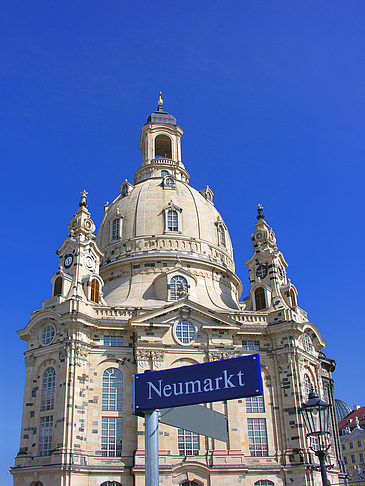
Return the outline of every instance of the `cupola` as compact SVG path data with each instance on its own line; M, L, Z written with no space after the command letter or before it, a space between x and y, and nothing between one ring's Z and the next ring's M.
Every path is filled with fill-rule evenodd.
M151 178L163 178L168 175L172 176L177 180L185 182L189 182L189 175L186 171L184 165L181 160L181 138L183 131L177 124L176 118L165 111L163 105L163 101L160 93L157 110L148 116L147 122L141 129L142 132L139 146L142 152L142 164L135 174L135 184Z

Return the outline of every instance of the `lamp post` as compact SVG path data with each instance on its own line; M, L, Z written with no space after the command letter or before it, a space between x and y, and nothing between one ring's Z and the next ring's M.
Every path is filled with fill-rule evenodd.
M329 486L327 478L327 468L325 462L325 460L330 444L328 440L330 433L328 429L329 413L330 405L320 399L318 394L316 392L312 391L309 395L307 403L303 403L300 411L303 417L307 431L306 435L310 442L310 448L318 458L320 463L320 468L323 486Z

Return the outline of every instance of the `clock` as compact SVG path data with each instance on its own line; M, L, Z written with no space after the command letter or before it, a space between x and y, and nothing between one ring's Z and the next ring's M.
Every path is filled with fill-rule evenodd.
M262 237L262 233L260 232L259 232L256 234L256 238L259 239L263 238Z
M73 261L73 255L69 254L67 255L65 255L64 262L64 264L65 268L69 268L72 265Z
M88 254L85 258L84 262L87 269L92 270L94 269L95 265L94 259L89 255Z
M256 275L257 277L262 279L262 278L266 277L267 273L267 266L262 264L259 264L256 270Z

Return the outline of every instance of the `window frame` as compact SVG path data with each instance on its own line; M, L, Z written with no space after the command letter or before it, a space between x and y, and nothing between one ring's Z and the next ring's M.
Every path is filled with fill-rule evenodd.
M121 457L122 448L122 444L123 424L122 417L101 416L101 433L100 437L101 441L101 449L100 447L102 457ZM113 432L113 427L115 432L116 433L112 434L109 432Z
M94 303L98 304L100 303L101 285L98 279L94 277L91 279L90 286L90 301L94 302ZM95 287L94 285L95 282Z
M47 456L51 455L52 450L53 434L53 415L40 416L39 429L38 452L39 456Z
M55 339L56 335L56 328L54 324L51 323L44 325L40 334L40 344L45 347L53 343ZM52 329L52 333L46 330L48 329ZM47 342L45 342L45 338L46 340L48 335L49 336Z
M251 457L268 457L269 455L268 440L266 420L265 418L247 418L247 429L249 441L249 449ZM259 432L259 434L256 433Z
M102 377L102 412L119 412L123 410L123 375L119 368L111 367L104 370Z
M246 397L245 401L246 403L246 413L265 413L265 405L264 398L263 394L258 396L250 397Z
M42 411L53 410L55 402L56 378L56 370L52 367L48 367L44 372L42 376L42 387L41 406L40 410Z
M263 310L267 309L268 306L266 292L264 287L263 286L259 286L257 287L256 287L253 293L254 293L254 297L255 309L256 311ZM259 291L260 293L258 297L258 295Z
M200 439L199 434L187 430L182 428L178 428L178 432L177 436L178 442L177 444L178 448L178 454L180 457L195 456L199 455L200 447ZM194 443L198 445L194 448ZM183 448L179 447L179 445L183 445ZM189 447L191 444L191 448Z
M53 295L54 297L63 295L63 285L64 287L63 277L59 275L60 276L57 276L54 282Z
M186 319L180 319L173 325L173 335L178 344L185 346L189 346L196 340L197 331L196 327L190 320ZM187 336L186 337L190 341L184 341L184 332ZM181 326L181 329L178 327ZM178 336L181 335L182 337ZM192 336L189 335L192 334Z
M103 338L103 346L108 347L123 347L124 345L124 336L108 335L104 335Z
M260 349L260 341L258 340L242 340L242 351L259 351Z
M188 292L189 287L187 279L183 276L179 275L174 275L170 278L168 288L169 296L169 300L174 301L178 301L180 298L178 294L179 294L179 289L184 287L185 284L186 286L186 291ZM178 284L180 283L181 285Z

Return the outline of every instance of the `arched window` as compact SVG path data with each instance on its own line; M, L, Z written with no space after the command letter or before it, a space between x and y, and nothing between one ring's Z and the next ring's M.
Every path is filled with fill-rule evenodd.
M310 337L307 333L304 333L302 337L303 346L306 352L307 351L308 353L312 353L313 349L313 346L312 341Z
M100 295L100 284L98 280L96 279L92 279L91 284L91 300L96 303L99 303Z
M170 291L170 300L177 300L179 299L184 289L186 293L188 289L188 284L186 279L184 277L180 276L175 276L171 278L170 283L169 289Z
M256 310L266 309L266 305L265 292L263 287L260 287L256 289L254 293L255 297Z
M60 276L58 276L55 281L54 284L54 291L53 295L55 296L62 295L63 285L63 278Z
M305 401L308 400L309 395L313 390L313 386L311 381L308 375L306 374L305 373L303 382L304 392Z
M42 393L41 410L50 410L54 408L55 386L55 369L51 367L46 369L43 375L42 386Z
M294 291L291 287L290 291L290 295L291 305L293 307L297 305L296 298L296 296Z
M256 486L274 486L274 483L272 481L268 480L260 480L256 482L253 484Z
M122 484L117 481L105 481L107 482L103 482L100 486L122 486Z
M102 411L122 411L122 390L123 380L122 373L118 369L114 368L110 368L105 371L103 375L102 390Z
M170 231L178 231L178 214L176 210L170 209L169 209L167 213L167 230Z
M163 178L169 175L169 172L166 170L162 170L161 173L161 177Z
M172 158L172 154L171 139L166 135L158 135L155 139L155 158L161 157L162 158L167 158L171 159Z

